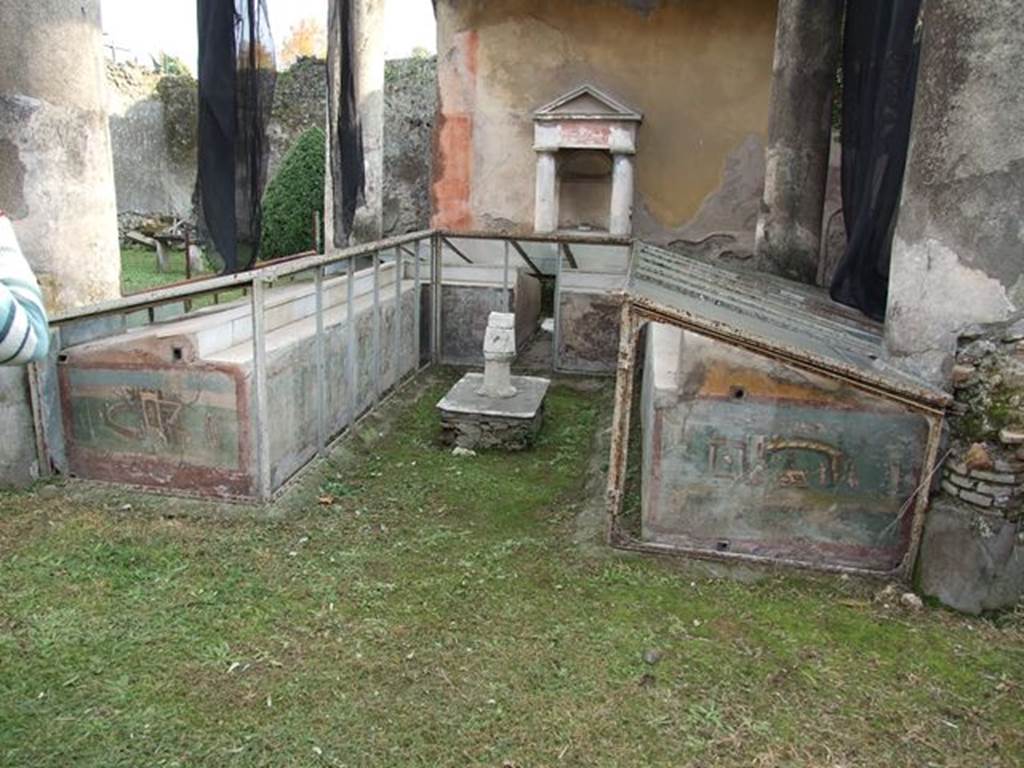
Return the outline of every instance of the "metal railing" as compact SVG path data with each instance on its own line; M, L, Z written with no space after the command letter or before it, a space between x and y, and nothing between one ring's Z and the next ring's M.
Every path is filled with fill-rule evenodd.
M443 362L442 297L446 259L455 258L461 265L481 266L468 244L498 253L498 261L488 255L483 266L502 267L501 288L507 293L513 289L512 275L522 268L537 277L554 277L557 288L564 262L571 268L580 267L573 250L577 246L630 246L631 240L588 234L521 235L512 233L470 232L430 229L358 245L325 254L301 254L235 274L196 279L57 314L51 318L56 353L49 363L35 366L28 372L40 466L67 469L67 456L56 459L54 447L65 448L64 420L45 413L47 404L59 411L63 405L50 389L59 388L54 371L62 348L120 335L127 329L165 321L187 319L216 309L200 305L203 298L231 294L233 304L219 304L219 309L240 305L237 294L247 295L251 317L253 450L256 498L265 501L274 496L269 433L268 336L276 329L267 327L268 296L273 286L311 275L315 307L315 332L311 349L315 373L316 453L323 457L335 437L343 435L362 416L376 408L384 394L381 353L383 342L381 265L385 260L396 269L395 300L401 302L403 271L412 264L415 364L412 376L431 363ZM329 277L346 276L346 376L351 392L343 429L335 436L328 424L328 371L325 337L325 283ZM363 261L367 272L372 266L372 404L362 412L357 377L361 365L355 327L357 265ZM401 344L402 324L395 317L391 346L394 387L402 383ZM428 279L431 309L428 356L421 347L422 288ZM554 269L545 271L542 260L527 253L536 243L559 252ZM58 441L51 432L56 424L62 431Z

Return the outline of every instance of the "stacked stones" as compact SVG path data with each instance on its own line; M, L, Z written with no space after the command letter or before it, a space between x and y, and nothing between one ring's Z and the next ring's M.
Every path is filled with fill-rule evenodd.
M981 510L985 510L1013 521L1019 520L1024 509L1024 318L1009 322L971 329L962 337L953 374L956 401L951 410L950 425L953 438L950 457L945 466L942 487L944 493Z
M459 413L441 410L441 444L473 450L501 449L511 451L519 451L528 449L534 441L542 425L543 419L543 404L532 418L509 418L498 415Z

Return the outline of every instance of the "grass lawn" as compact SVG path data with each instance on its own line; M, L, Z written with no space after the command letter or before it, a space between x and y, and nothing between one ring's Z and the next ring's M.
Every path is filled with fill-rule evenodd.
M1020 766L1024 761L1024 623L1017 614L994 621L963 618L932 607L916 613L870 600L880 585L848 579L759 571L750 583L716 577L707 565L616 554L579 543L579 514L594 509L594 437L609 421L610 391L554 387L541 443L531 453L457 458L435 445L434 404L452 377L435 373L306 477L269 511L217 508L78 483L50 492L0 495L0 764L15 766L712 766Z
M187 279L185 252L171 249L168 254L168 269L164 272L158 272L155 250L139 247L121 247L121 273L122 293L126 295L148 290Z
M135 293L151 290L188 279L186 272L185 251L169 250L168 255L168 269L164 272L158 271L155 252L146 248L134 247L121 247L121 284L122 294L126 296ZM223 291L219 294L219 303L227 303L243 296L242 289ZM191 301L192 308L200 308L214 304L214 296L204 295ZM212 276L212 272L205 275Z

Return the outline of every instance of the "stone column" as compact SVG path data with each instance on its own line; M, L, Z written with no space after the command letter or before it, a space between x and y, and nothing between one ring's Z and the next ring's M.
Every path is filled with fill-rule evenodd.
M385 0L358 0L354 5L354 15L356 54L359 58L356 87L362 130L366 185L364 205L357 209L353 226L355 238L359 241L365 242L381 239L383 230L383 175L384 129L383 123L385 75L384 23Z
M105 97L105 72L98 0L0 0L0 135L0 206L11 215L23 251L37 274L49 309L56 312L120 296L120 259L112 156Z
M939 384L949 383L958 336L970 324L1001 320L1024 307L1024 232L1020 214L1024 207L1024 144L1019 137L1024 118L1024 11L1018 0L984 0L968 3L951 0L928 0L924 7L922 55L902 201L892 250L886 332L888 350L901 365Z
M613 153L613 164L610 219L609 217L609 234L617 236L630 236L632 229L632 216L634 196L634 160L632 155L621 153Z
M353 20L355 43L355 54L358 58L355 88L363 141L365 184L365 203L356 209L351 236L352 242L370 242L381 238L383 231L383 166L384 144L383 123L385 76L384 35L383 33L385 0L356 0L353 5ZM330 171L330 148L328 139L327 154L327 182L325 186L325 246L328 251L334 248L333 195Z
M543 150L537 152L535 210L535 232L540 233L550 233L558 230L559 208L557 173L557 159L555 151Z
M830 150L832 90L837 61L843 5L842 0L780 0L779 4L763 199L757 227L755 248L760 269L803 282L814 283L817 277L821 229Z

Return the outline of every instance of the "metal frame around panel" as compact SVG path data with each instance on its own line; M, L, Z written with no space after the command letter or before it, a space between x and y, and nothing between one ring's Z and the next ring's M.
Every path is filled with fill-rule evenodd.
M936 471L945 410L934 405L891 394L823 366L818 366L806 361L788 359L752 345L743 345L730 338L717 338L722 342L815 374L838 380L875 396L898 402L920 413L927 420L928 430L920 484L904 509L912 515L910 542L900 563L894 570L880 570L714 550L640 541L621 526L630 442L630 435L637 353L640 331L646 322L660 322L709 337L707 329L678 317L669 310L636 305L626 294L621 311L620 337L606 494L606 537L610 546L618 549L654 554L684 555L701 559L768 565L778 565L807 570L909 580L919 551L932 477Z

